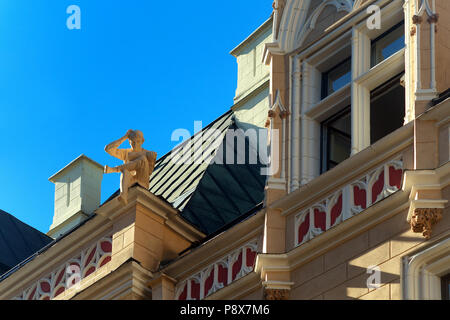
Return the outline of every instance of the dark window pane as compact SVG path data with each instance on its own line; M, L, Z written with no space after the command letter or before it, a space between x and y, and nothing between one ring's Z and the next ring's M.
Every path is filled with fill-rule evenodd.
M405 47L404 24L403 22L396 26L372 42L372 48L371 65L372 67L378 64L391 56L400 50Z
M347 108L332 117L326 121L322 123L322 167L322 173L333 168L340 163L350 157L351 149L351 118L350 107Z
M447 275L441 278L442 288L442 300L450 300L450 274Z
M377 88L371 93L370 122L371 142L372 144L399 128L403 126L405 114L405 90L403 86L401 86L400 81L402 75L399 75Z
M350 157L351 144L351 140L349 137L331 129L329 137L329 160L334 163L338 164Z
M326 72L322 74L323 79L322 84L322 99L337 91L346 85L351 82L351 59L346 59L346 60Z

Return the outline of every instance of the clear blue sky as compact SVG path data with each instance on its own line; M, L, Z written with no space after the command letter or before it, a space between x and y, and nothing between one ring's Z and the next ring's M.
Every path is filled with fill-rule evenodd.
M0 208L43 232L47 232L52 221L54 206L54 185L47 179L82 153L102 164L116 165L117 161L102 150L106 144L121 136L130 128L142 130L146 136L145 148L156 151L160 157L177 144L170 139L173 129L184 128L193 131L194 120L201 120L206 125L232 107L237 78L236 60L228 53L269 17L272 11L272 0L181 1L123 0L1 0L0 5L0 137L2 141L0 155ZM81 8L81 30L68 30L66 8L73 3ZM119 186L119 175L104 176L102 188L102 201L106 200Z

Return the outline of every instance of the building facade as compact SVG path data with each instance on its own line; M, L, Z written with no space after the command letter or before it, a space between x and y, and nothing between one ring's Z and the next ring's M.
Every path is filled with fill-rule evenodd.
M117 199L118 192L101 205L97 196L102 167L85 156L76 159L50 179L55 183L55 216L50 235L55 239L29 258L0 276L0 299L148 299L157 300L248 299L252 300L349 299L393 300L408 299L448 299L450 266L450 54L450 1L441 0L275 0L273 16L231 52L238 61L238 81L234 107L202 131L158 161L151 177L149 191L136 185L130 191L126 207ZM189 161L171 161L182 153L190 156ZM229 143L229 135L241 141L242 145ZM248 133L250 129L263 133L255 138ZM226 155L246 161L227 162ZM264 156L265 149L270 150L270 164Z

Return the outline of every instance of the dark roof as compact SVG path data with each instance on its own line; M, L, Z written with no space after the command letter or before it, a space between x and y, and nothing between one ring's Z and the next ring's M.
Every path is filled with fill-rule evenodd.
M164 199L180 212L182 217L207 235L211 234L235 221L258 205L263 201L266 176L261 175L261 170L264 166L259 158L258 147L258 140L250 141L248 137L244 136L244 132L250 126L239 122L235 119L232 111L228 112L158 161L151 177L150 192ZM234 133L241 138L245 138L245 146L242 150L238 150L239 146L236 139L234 144L226 138L229 133ZM191 162L174 161L178 155L190 155ZM230 153L235 161L231 164L227 164L226 157ZM238 157L245 159L244 164L238 164ZM250 159L256 159L256 163L251 163Z
M5 211L0 210L0 275L1 275L18 264L23 261L48 244L54 240L41 232L22 222Z
M204 173L213 157L225 134L232 122L232 111L225 114L183 143L175 148L158 161L156 164L150 180L150 190L154 195L159 196L171 204L175 208L182 211L192 195L202 178ZM177 157L185 155L190 156L190 162L174 161ZM220 134L216 139L211 140L216 134Z
M264 166L261 162L258 156L258 150L252 146L248 138L244 141L246 142L245 149L238 152L236 142L232 146L229 141L224 139L220 147L223 147L223 153L218 152L204 172L198 185L187 203L181 213L183 217L189 221L206 234L210 234L214 232L250 211L263 201L266 178L267 177L261 174L261 170ZM227 152L230 148L235 160L233 164L227 164L225 160ZM236 160L239 153L244 151L245 163L240 165ZM250 153L254 153L257 163L249 164ZM228 130L236 130L240 129L237 124L233 123Z
M439 94L439 96L437 98L433 99L431 105L434 106L444 101L449 98L450 98L450 88Z

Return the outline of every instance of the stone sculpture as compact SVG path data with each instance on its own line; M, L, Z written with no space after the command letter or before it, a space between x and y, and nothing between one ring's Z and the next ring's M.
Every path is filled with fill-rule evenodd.
M128 189L137 183L145 189L149 189L150 178L155 166L157 155L155 152L145 150L142 146L145 140L142 132L138 130L133 130L129 129L125 136L109 144L105 147L105 151L112 156L121 160L124 161L124 164L116 167L104 166L104 173L121 173L120 195L118 198L125 206L128 202ZM130 149L119 149L120 145L128 139L131 147Z

